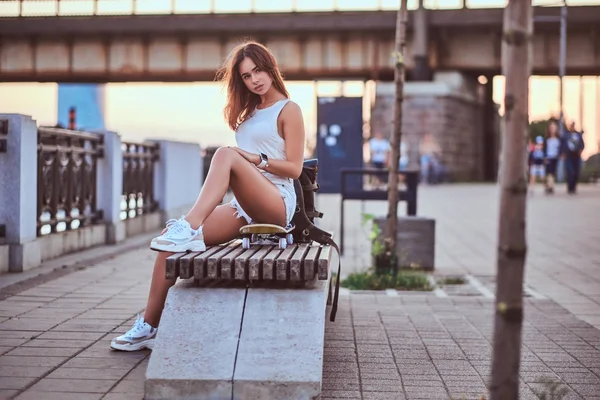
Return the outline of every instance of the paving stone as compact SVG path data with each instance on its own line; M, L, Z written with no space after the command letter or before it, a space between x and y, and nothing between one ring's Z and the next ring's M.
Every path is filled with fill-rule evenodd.
M34 391L28 390L14 399L16 400L38 400L42 399L47 400L98 400L102 398L102 394L96 393L83 393L61 392Z
M92 379L109 380L117 380L122 378L130 372L131 368L125 368L121 369L117 368L92 369L88 368L70 368L60 367L49 374L46 378L53 379L87 379L94 380Z
M362 400L404 400L405 398L403 393L393 392L375 392L363 391L362 396Z
M88 368L92 369L111 368L121 369L126 368L133 368L139 361L137 358L127 359L95 358L83 357L75 357L66 362L63 366L67 368Z
M59 347L63 348L67 347L74 348L84 348L91 344L94 341L88 340L66 340L44 339L36 339L23 343L23 346L28 347L37 347L44 348Z
M19 391L17 390L0 389L0 399L8 399L16 395Z
M42 376L52 369L52 367L26 367L4 366L0 366L0 377L40 377Z
M58 379L44 378L30 388L31 391L48 392L63 392L67 391L71 393L106 393L117 381L117 379L104 380L96 379L83 379L79 378L63 379Z
M68 357L54 357L48 356L44 357L26 356L0 356L0 367L7 366L30 367L54 367L65 361Z
M49 357L67 357L71 356L80 351L80 348L66 348L54 347L50 348L32 347L18 347L6 353L7 356L26 356Z
M38 378L32 377L0 377L0 389L14 389L19 390L34 382Z

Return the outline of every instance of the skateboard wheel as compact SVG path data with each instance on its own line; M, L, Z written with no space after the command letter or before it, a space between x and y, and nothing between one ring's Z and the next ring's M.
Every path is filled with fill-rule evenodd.
M294 243L293 236L292 234L288 233L286 236L287 243L290 244L290 245Z
M249 249L250 247L250 238L246 237L242 238L242 248L245 249Z
M286 249L287 245L287 241L286 238L280 238L279 241L279 248L282 249Z
M252 234L250 240L253 243L258 241L258 239L259 239L257 234Z

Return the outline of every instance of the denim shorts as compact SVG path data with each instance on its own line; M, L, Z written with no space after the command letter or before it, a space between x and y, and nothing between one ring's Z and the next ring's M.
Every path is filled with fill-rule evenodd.
M296 195L293 184L287 184L275 183L276 186L279 190L283 199L285 204L286 214L286 226L289 226L292 218L295 212L296 206ZM230 206L236 210L235 215L239 218L243 217L249 225L250 224L254 223L250 217L243 209L235 197L229 202Z

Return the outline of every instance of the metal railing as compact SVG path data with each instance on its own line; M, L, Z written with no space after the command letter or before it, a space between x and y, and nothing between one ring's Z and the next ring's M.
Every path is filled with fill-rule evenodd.
M74 229L99 222L102 218L102 211L97 209L97 159L103 157L103 139L101 135L55 128L38 127L38 147L37 208L38 215L37 224L37 236Z
M136 217L154 211L158 209L158 204L154 197L154 167L155 163L159 158L159 148L158 144L152 143L144 143L122 142L123 158L123 196L121 204L121 219L127 219Z

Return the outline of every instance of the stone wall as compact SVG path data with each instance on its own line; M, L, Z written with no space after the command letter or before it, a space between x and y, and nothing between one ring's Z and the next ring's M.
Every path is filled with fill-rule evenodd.
M418 147L421 139L426 132L431 133L441 147L443 164L448 168L451 180L482 180L483 160L483 107L478 91L480 85L474 80L469 80L459 73L436 73L433 82L409 82L405 83L403 113L403 140L408 146L410 166L417 167L419 158ZM371 132L379 130L389 137L393 128L394 83L377 83L375 104L371 116Z

